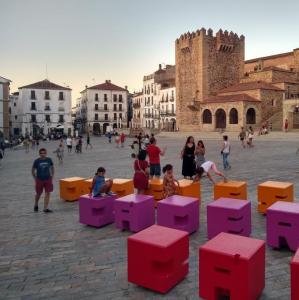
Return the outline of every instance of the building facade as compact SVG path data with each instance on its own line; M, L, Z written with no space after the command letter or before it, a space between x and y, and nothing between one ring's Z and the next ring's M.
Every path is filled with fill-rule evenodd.
M211 28L207 31L203 28L195 32L185 34L175 41L176 59L177 126L183 131L199 130L210 131L218 130L239 131L241 126L245 127L250 126L259 127L263 124L271 124L272 129L281 129L284 118L297 119L292 115L284 111L285 99L299 94L299 49L283 54L246 61L244 60L245 38L234 33L220 30L214 36ZM292 103L289 110L295 110L296 103Z
M142 112L141 106L143 102L143 92L137 92L139 93L134 93L132 98L133 104L133 116L132 120L131 127L135 129L140 128L142 128L141 116L141 112Z
M81 97L77 102L78 107L84 126L84 131L92 132L95 134L101 134L116 128L127 128L128 91L127 88L123 88L114 84L109 80L105 80L107 82L90 87L86 87L81 93Z
M0 76L0 139L9 137L9 93L10 87L9 89L10 84L10 80Z
M41 134L48 134L54 132L58 132L66 134L72 134L71 107L72 107L71 92L70 88L61 86L51 82L46 79L45 80L24 86L19 88L19 94L13 94L10 105L11 109L12 125L12 131L24 135L22 136L30 135L35 136Z

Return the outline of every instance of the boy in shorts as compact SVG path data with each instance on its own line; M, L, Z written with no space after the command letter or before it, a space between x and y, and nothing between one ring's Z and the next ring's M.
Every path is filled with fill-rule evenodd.
M40 148L39 153L40 157L34 161L32 168L32 175L35 181L35 188L36 192L35 199L34 212L38 212L38 202L43 191L45 191L44 206L44 212L49 213L53 211L48 208L50 198L50 194L53 190L53 182L52 182L54 174L54 169L53 162L51 158L47 157L47 152L45 148Z
M160 155L162 156L165 154L166 148L165 146L162 151L157 145L156 147L156 140L153 136L152 138L151 136L150 143L147 147L147 151L149 159L150 169L150 178L153 178L154 176L158 178L161 176L161 170L160 159Z

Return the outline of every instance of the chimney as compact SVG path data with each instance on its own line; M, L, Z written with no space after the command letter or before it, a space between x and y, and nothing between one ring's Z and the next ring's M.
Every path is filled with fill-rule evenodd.
M111 80L106 80L106 83L111 83Z
M159 70L163 69L162 68L162 64L159 64Z
M128 90L128 86L126 84L125 89Z
M89 88L87 87L89 86L85 85L85 89Z

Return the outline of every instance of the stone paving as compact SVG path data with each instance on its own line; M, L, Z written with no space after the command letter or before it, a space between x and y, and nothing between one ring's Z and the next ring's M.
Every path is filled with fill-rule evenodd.
M81 225L78 221L78 202L68 203L59 200L59 179L73 176L92 177L97 167L101 165L105 166L109 177L117 177L130 178L133 173L132 168L131 149L127 146L123 149L116 149L114 144L110 145L105 138L91 138L95 148L79 154L65 154L64 166L59 166L52 152L59 143L51 142L41 144L48 149L49 156L54 157L56 167L55 182L55 190L52 195L50 207L54 210L54 214L33 213L33 182L30 172L33 159L37 156L37 152L32 150L27 155L23 150L7 151L0 170L0 299L139 299L198 299L198 249L206 240L206 204L212 200L212 186L207 179L202 179L201 230L190 237L190 267L188 277L164 296L134 285L127 282L126 267L126 242L129 232L121 232L112 225L97 229ZM230 179L247 180L249 197L252 202L253 230L252 237L265 239L265 217L257 213L256 188L258 183L268 180L292 181L295 186L295 195L298 200L299 193L298 172L299 156L295 155L297 145L298 135L294 134L282 141L279 135L276 140L271 137L264 137L255 141L256 145L253 149L241 149L238 141L232 141L232 153L230 159L232 168L227 174ZM289 261L293 254L288 250L278 251L267 248L266 259L266 287L260 299L290 299ZM168 145L168 150L161 163L171 162L174 166L178 178L180 178L181 164L179 154L185 140L184 133L158 138L159 146ZM201 136L206 142L207 153L206 157L222 166L220 152L221 137L219 134L210 139Z

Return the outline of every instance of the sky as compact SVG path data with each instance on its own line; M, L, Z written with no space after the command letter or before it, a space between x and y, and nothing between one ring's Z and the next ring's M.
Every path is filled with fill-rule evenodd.
M83 87L101 83L108 79L123 88L126 84L130 92L141 90L143 76L152 73L158 68L158 64L175 64L174 42L182 33L194 31L202 27L211 28L216 32L221 28L246 36L245 58L248 59L291 51L299 46L299 0L274 1L266 0L211 0L207 1L195 0L53 0L0 0L0 76L11 79L11 91L16 92L18 87L39 81L46 78L58 84L71 87L73 100L79 97Z

